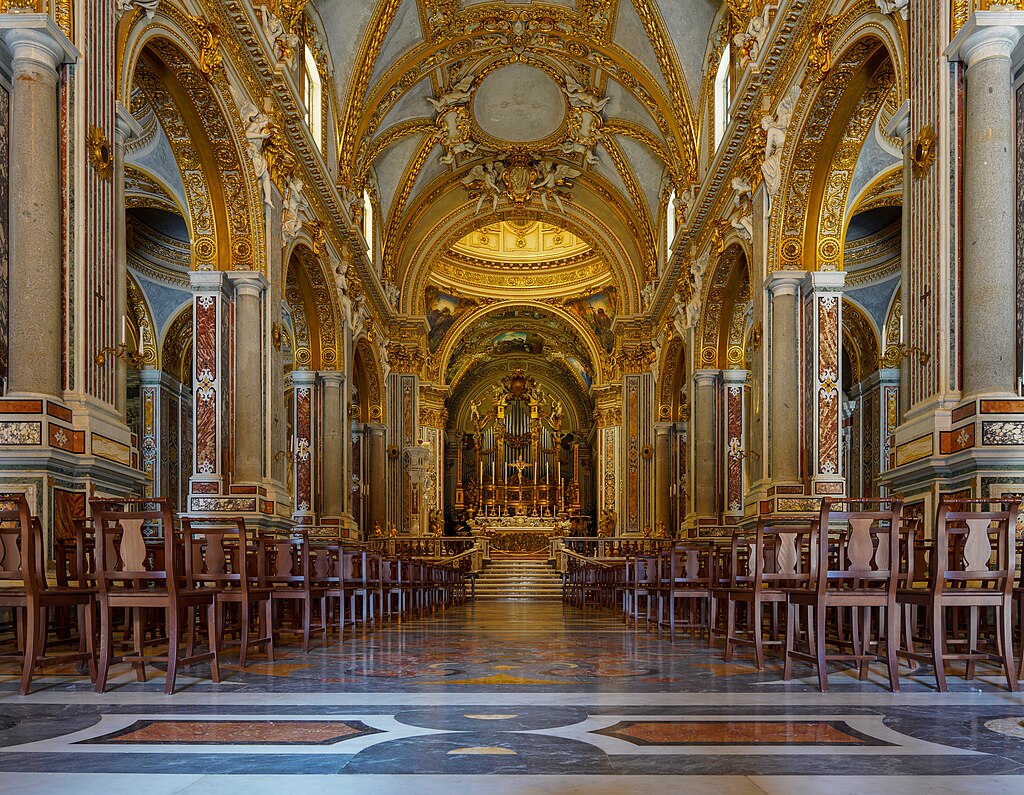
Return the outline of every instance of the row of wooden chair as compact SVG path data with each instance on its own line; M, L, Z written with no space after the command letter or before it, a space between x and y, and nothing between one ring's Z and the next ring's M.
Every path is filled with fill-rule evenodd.
M870 662L884 662L892 690L899 690L899 661L916 667L923 662L932 664L938 689L946 690L946 662L963 661L967 678L974 678L978 662L995 663L1012 691L1024 677L1024 642L1020 666L1015 668L1013 605L1017 605L1017 639L1024 635L1024 569L1019 570L1016 519L1021 504L1015 500L942 500L938 506L934 539L922 539L919 519L903 516L902 500L850 500L827 498L816 519L796 522L762 517L754 529L736 529L726 541L680 542L656 555L636 556L621 562L574 560L566 575L565 600L575 604L619 605L627 625L668 632L671 639L680 631L704 639L708 646L724 640L724 659L731 662L740 646L752 647L757 668L764 669L766 650L776 646L781 651L785 678L791 679L794 661L815 665L822 691L828 690L828 664L841 661L854 663L859 677L866 679Z
M388 621L442 609L468 598L463 573L452 565L394 557L336 541L311 539L301 529L284 536L254 534L241 519L183 517L177 522L166 499L92 500L93 521L79 521L72 551L65 545L57 556L57 584L47 583L41 526L21 494L0 496L0 607L12 607L15 650L2 656L22 661L21 693L28 693L36 667L65 658L87 670L99 693L105 690L110 667L119 661L133 665L138 681L146 681L146 663L166 663L166 693L174 692L178 668L209 661L212 681L219 682L220 652L228 645L238 645L240 668L245 669L250 650L263 650L271 662L283 628L279 613L289 611L306 653L315 637L326 643L332 631L341 639L347 629L372 629ZM49 648L68 643L78 646L66 654L52 655ZM70 607L77 609L77 636L70 634ZM196 652L198 633L205 634L205 651Z

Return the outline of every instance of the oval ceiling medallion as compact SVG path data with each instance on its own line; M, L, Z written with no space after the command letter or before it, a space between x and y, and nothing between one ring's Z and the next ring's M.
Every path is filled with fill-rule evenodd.
M520 144L541 142L557 133L565 120L567 107L564 93L555 80L539 68L520 63L515 63L500 68L489 74L481 81L473 99L473 115L477 125L486 135L498 141Z

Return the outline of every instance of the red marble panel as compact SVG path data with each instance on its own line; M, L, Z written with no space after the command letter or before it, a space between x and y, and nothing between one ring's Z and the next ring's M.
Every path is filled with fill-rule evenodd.
M217 338L217 299L212 296L198 296L194 305L195 370L194 376L195 392L195 447L196 467L198 474L212 474L216 472L218 463L217 456L217 396L218 363Z
M50 446L59 449L72 453L81 454L85 452L85 432L72 430L53 423L48 423L48 434Z
M54 536L55 540L71 539L75 538L74 519L85 517L86 505L86 492L71 491L55 488L53 492L54 516L53 520L54 530Z
M988 414L997 413L1002 414L1017 414L1024 413L1024 400L1011 400L981 400L981 414Z
M141 720L122 731L88 741L91 744L109 744L142 745L154 744L219 745L325 745L380 732L358 721L218 720L173 720Z
M977 403L973 401L955 409L951 413L951 419L954 424L968 417L975 415L977 408Z
M727 388L728 461L727 472L727 506L730 511L742 510L743 494L742 482L743 452L743 405L742 386L734 385Z
M295 505L297 511L307 511L312 509L312 496L311 492L312 480L311 442L312 430L311 424L312 412L312 390L308 387L296 387L295 392L295 465L296 469L295 488Z
M37 414L42 412L42 401L36 400L0 400L0 414Z
M839 463L839 429L840 425L838 384L839 378L839 301L837 295L828 295L818 298L818 345L818 379L820 383L818 391L818 460L817 473L838 474L840 470Z
M65 407L47 400L47 414L69 423L72 421L73 416L71 411Z
M940 432L940 452L943 454L949 454L974 447L976 443L976 429L973 423L951 431L946 431Z
M622 739L637 745L862 745L870 742L854 733L840 721L808 720L804 721L784 720L748 721L695 721L640 721L633 723L622 723L596 733Z

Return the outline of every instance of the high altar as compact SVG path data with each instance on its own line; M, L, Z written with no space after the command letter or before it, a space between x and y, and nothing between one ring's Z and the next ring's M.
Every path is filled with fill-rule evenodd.
M568 531L571 519L578 519L581 512L580 485L580 445L571 431L563 430L564 408L559 400L546 394L538 382L522 370L514 370L493 387L490 407L483 411L480 400L474 400L470 406L469 425L458 448L455 464L455 509L465 515L474 532L500 540L511 551L524 551Z

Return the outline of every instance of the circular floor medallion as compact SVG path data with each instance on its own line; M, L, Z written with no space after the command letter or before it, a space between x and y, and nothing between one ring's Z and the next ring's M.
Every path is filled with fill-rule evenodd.
M484 133L498 140L516 143L529 143L543 140L558 131L565 117L566 105L564 94L558 84L541 69L521 63L515 63L498 69L486 76L479 85L473 101L473 114L477 124Z

